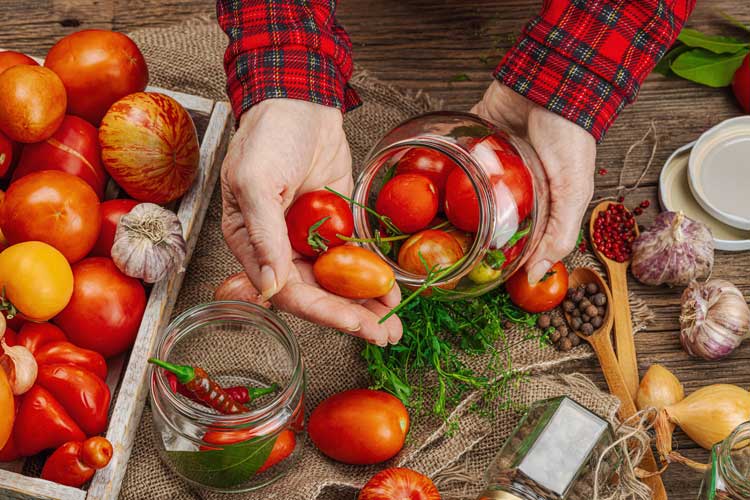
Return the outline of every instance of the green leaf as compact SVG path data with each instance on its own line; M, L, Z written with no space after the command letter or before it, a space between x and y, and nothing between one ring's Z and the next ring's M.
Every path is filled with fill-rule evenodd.
M740 66L745 56L750 51L746 50L735 54L716 54L703 49L694 49L680 55L671 65L672 71L679 76L688 80L711 87L724 87L730 84L735 72Z
M268 458L275 443L276 438L259 437L240 443L226 446L222 449L203 451L170 451L166 452L175 468L183 475L200 484L212 487L221 488L233 487L243 483L250 479L265 462Z
M664 55L654 68L654 72L667 76L674 76L674 73L671 68L671 65L678 56L692 49L691 47L684 45L678 45L670 50L669 52Z
M736 27L750 33L750 25L747 25L720 9L715 10L726 20L731 24Z
M449 81L453 82L469 81L472 79L466 74L458 74L451 77Z
M678 37L679 41L690 47L697 48L702 48L717 54L734 54L750 47L750 44L733 38L715 35L707 35L692 29L684 28Z

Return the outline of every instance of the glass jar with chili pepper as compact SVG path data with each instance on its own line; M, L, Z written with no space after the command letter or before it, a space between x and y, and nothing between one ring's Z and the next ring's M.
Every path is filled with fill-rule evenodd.
M357 181L352 199L356 237L352 239L376 252L390 264L399 283L410 289L423 290L445 299L464 298L481 295L501 284L524 263L540 240L548 218L548 182L534 149L523 140L500 127L469 113L439 112L415 117L395 127L373 148Z
M219 492L239 492L256 490L278 479L293 467L304 443L304 418L305 371L296 339L284 321L273 312L253 304L241 302L216 302L197 306L184 312L169 325L151 360L150 388L155 443L162 459L176 473L194 486Z

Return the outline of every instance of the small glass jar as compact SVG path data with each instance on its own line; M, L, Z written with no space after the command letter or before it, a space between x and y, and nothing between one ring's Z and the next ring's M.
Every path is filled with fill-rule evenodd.
M599 483L601 492L620 465L620 457L614 449L604 454L605 450L613 441L613 434L608 422L571 399L563 396L534 403L516 427L485 474L486 489L477 500L588 500L593 498L594 477L599 459L603 456L599 470Z
M293 467L304 444L304 422L305 372L297 341L285 322L270 310L244 302L215 302L192 307L173 320L156 348L155 357L174 364L199 366L223 387L240 386L263 388L278 384L279 390L247 403L250 412L233 415L222 415L171 390L164 369L152 367L150 375L150 397L153 419L154 442L163 461L180 477L196 487L223 492L244 492L258 489L280 478Z
M710 468L705 475L699 498L703 500L750 500L750 422L745 422L738 427L721 443L714 446L712 450Z
M399 283L411 289L420 288L428 278L427 273L413 273L400 265L396 247L384 248L381 222L363 207L374 208L381 188L392 177L403 172L424 173L439 163L445 172L460 168L464 173L449 176L444 192L439 185L440 198L438 218L443 210L454 226L450 230L464 246L464 257L439 279L430 281L432 290L440 297L450 299L478 296L498 286L526 261L541 239L548 217L548 183L542 166L533 148L520 138L500 127L469 113L437 112L416 117L394 127L372 150L356 183L354 193L354 221L357 238L391 265ZM448 213L449 209L463 217L460 224ZM437 219L429 226L441 228L447 224ZM400 245L404 240L396 240L393 244ZM426 172L428 177L437 172Z

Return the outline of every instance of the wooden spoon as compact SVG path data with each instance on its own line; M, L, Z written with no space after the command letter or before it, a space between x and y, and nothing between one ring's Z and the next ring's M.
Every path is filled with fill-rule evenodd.
M573 270L569 278L569 285L573 288L595 282L600 291L606 295L607 301L606 313L601 326L589 336L574 332L582 339L588 342L592 347L597 356L610 391L614 395L619 398L621 403L617 414L623 422L637 413L637 409L628 389L622 372L614 352L610 335L613 324L612 303L613 297L606 283L597 272L589 268L580 267ZM653 476L643 480L652 490L652 498L658 500L667 500L667 494L660 476ZM653 452L649 446L640 466L651 473L659 470ZM570 314L566 312L565 316L570 325L571 319Z
M591 246L595 255L605 266L612 289L613 300L608 305L614 312L615 341L618 361L621 368L628 389L633 399L635 399L639 385L639 376L628 291L627 280L627 270L630 264L630 260L621 263L610 259L600 252L593 241L594 225L599 213L606 210L613 202L605 201L596 206L591 214L590 223ZM635 232L638 236L638 228L636 223Z

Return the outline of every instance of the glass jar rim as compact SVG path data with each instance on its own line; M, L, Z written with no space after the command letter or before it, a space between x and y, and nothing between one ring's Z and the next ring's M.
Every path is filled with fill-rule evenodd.
M208 311L231 311L246 315L246 319L257 318L273 327L276 333L272 333L280 342L288 353L293 367L291 375L287 383L278 393L272 401L262 407L244 413L229 415L219 414L201 406L187 404L186 400L171 390L164 371L151 366L150 381L152 397L151 399L158 407L161 401L155 395L156 390L174 410L182 416L197 423L221 429L244 428L251 426L261 426L268 423L280 414L287 402L293 399L300 390L304 390L305 379L304 366L298 341L285 321L272 311L258 305L241 301L216 301L196 305L179 314L169 325L159 340L155 351L161 359L166 359L172 348L181 338L209 321L205 320L180 331L181 324L189 320L197 313Z
M717 459L720 475L729 483L728 487L741 488L743 494L750 494L750 479L739 471L731 455L738 445L744 441L745 445L739 448L750 448L750 420L741 424L733 430L731 434L719 445L718 455Z

